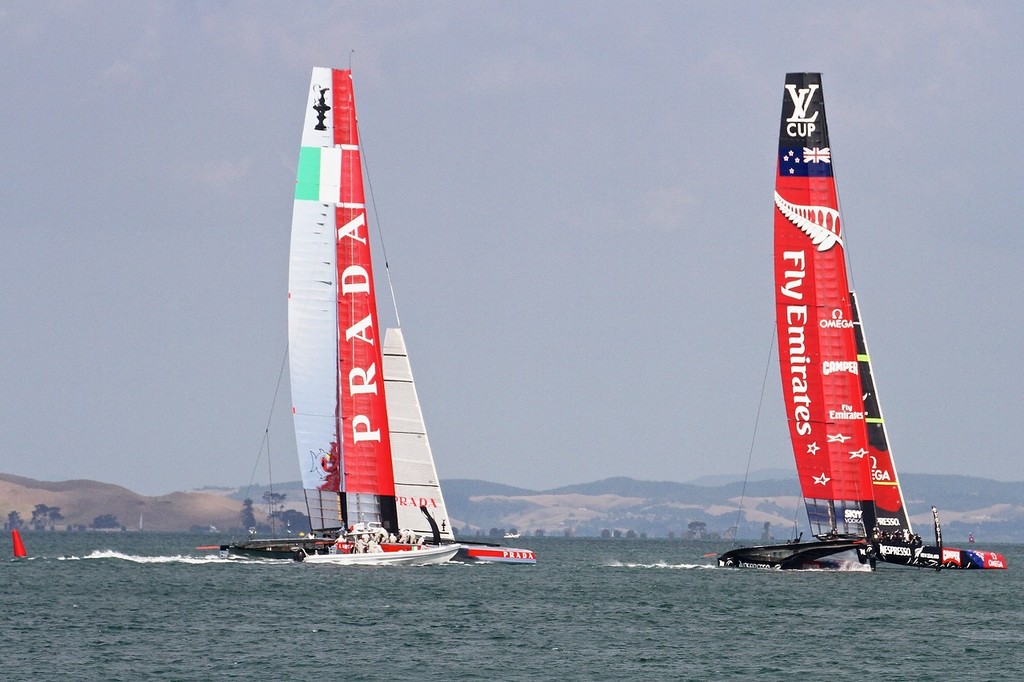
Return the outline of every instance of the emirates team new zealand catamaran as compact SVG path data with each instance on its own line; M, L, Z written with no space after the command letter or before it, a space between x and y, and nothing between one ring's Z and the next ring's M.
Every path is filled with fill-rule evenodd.
M1008 566L1002 555L992 552L943 547L937 514L933 510L936 544L927 546L912 529L886 435L856 297L849 287L845 250L819 73L791 73L786 76L778 150L774 221L775 301L783 391L799 481L815 541L734 549L717 558L720 566L775 568L829 567L843 553L873 567L879 561L912 566L963 569L999 569Z
M346 564L437 564L457 556L462 560L536 563L533 551L499 546L456 542L442 497L401 329L387 329L382 345L379 328L351 70L313 69L301 144L292 223L288 303L289 357L295 435L312 533L302 538L256 539L221 546L222 553Z

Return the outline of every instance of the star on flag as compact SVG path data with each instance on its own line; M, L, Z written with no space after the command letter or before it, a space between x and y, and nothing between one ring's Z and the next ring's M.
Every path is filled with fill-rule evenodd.
M855 451L850 451L850 459L858 458L862 459L868 452L866 449L862 448Z
M813 442L807 445L807 453L811 455L815 455L820 448L820 446L815 442Z
M782 159L783 163L796 164L800 163L802 159L796 156L796 149L789 149ZM788 170L789 174L791 175L795 174L795 169L791 167Z
M825 486L831 479L823 473L818 477L813 477L814 483L819 485Z
M834 442L843 443L847 440L852 439L852 436L841 434L836 434L827 436L828 442Z

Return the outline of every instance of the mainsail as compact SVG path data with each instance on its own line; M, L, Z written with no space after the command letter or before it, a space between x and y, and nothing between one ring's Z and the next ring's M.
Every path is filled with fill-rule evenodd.
M378 522L391 532L398 530L389 430L383 381L383 368L363 186L356 112L350 71L316 67L312 74L301 144L293 214L289 283L289 352L294 421L299 460L313 530L336 529L355 522Z
M888 532L909 527L877 404L862 330L847 276L846 255L820 78L816 73L787 73L780 128L775 197L775 292L781 372L787 414L798 474L812 530L818 536L864 537L882 523ZM878 500L885 509L875 509Z

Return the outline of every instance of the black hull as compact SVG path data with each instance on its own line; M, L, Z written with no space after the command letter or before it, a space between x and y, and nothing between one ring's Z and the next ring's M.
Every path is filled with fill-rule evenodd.
M834 555L852 551L857 553L858 560L862 563L868 563L867 544L865 540L829 540L805 543L794 543L748 547L731 550L718 557L718 566L724 567L770 569L778 570L839 568L841 563L835 559Z
M758 546L734 549L718 557L718 565L722 567L753 568L782 570L791 569L820 569L839 568L848 563L837 560L836 555L853 550L860 564L869 564L873 570L877 562L912 567L951 570L1007 569L1008 565L1004 557L999 553L970 549L966 550L892 541L870 543L862 539L852 540L833 540L804 543Z
M251 540L232 543L220 546L221 555L260 559L293 559L299 555L312 554L325 547L330 541L299 538L278 538L274 539Z
M949 547L928 546L919 544L888 541L872 543L872 552L877 561L906 566L938 569L949 570L1006 569L1007 565L1004 557L998 553L979 550L965 550Z

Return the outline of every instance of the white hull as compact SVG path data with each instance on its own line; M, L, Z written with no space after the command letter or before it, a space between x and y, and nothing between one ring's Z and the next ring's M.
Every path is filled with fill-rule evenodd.
M350 554L341 553L308 555L303 558L303 563L319 563L341 565L426 565L444 563L450 560L460 550L460 545L454 544L436 547L426 546L405 550L385 552Z

